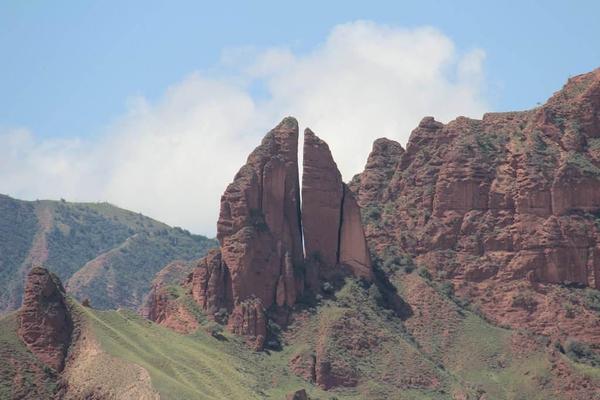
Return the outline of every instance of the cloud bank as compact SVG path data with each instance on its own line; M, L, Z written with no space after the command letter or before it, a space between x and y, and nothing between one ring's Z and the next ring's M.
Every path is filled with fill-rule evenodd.
M431 115L444 122L461 115L480 117L487 106L481 93L484 83L483 67L484 51L477 49L461 54L450 39L434 28L403 29L359 21L335 26L321 45L305 53L297 53L288 48L242 48L226 50L213 72L196 72L169 88L158 102L151 103L143 98L130 99L126 113L114 122L98 138L41 139L25 129L0 130L0 192L23 199L62 198L72 201L106 201L197 232L214 236L220 196L246 157L267 131L287 115L296 116L302 128L308 126L328 142L345 180L362 170L374 139L385 136L405 144L411 132L423 116Z

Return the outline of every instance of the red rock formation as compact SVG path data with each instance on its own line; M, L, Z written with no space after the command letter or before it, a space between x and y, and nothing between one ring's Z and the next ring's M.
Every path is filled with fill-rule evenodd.
M19 313L19 327L18 334L27 347L43 362L58 371L63 369L67 350L70 343L73 326L65 296L64 288L57 277L44 268L34 267L28 274L26 283L23 303Z
M411 135L406 151L387 152L375 148L363 173L353 179L352 187L362 207L367 207L365 232L371 248L383 258L406 252L433 271L440 271L454 281L459 293L480 304L491 319L523 328L524 312L513 312L510 305L525 283L538 291L551 290L542 285L561 283L600 288L598 246L600 232L596 219L600 206L600 68L591 73L573 78L543 106L531 111L487 114L480 121L461 117L445 125L425 117ZM547 332L549 326L561 325L549 320L563 314L557 299L552 313L529 314L527 323L539 332ZM595 321L582 311L573 318L582 326L575 334L600 344ZM565 327L572 322L564 320Z
M354 276L372 281L373 275L370 256L362 224L360 209L351 191L344 184L344 195L342 207L340 232L339 257L338 263L349 268Z
M344 193L344 184L327 144L315 135L309 128L304 131L304 144L302 190L302 219L306 254L307 258L318 258L321 262L322 273L326 275L326 270L335 268L339 260L339 241L342 204Z
M189 334L195 331L199 326L197 319L186 307L183 303L177 301L177 297L171 292L169 287L156 287L150 291L145 308L145 317L170 329L182 334Z
M230 273L232 285L230 304L237 304L253 296L259 298L265 307L269 307L276 301L276 292L280 275L286 275L285 266L286 253L290 255L292 264L301 264L303 257L300 215L300 198L297 158L298 127L295 118L286 118L279 125L266 135L260 146L255 149L222 196L217 235L221 245L222 261Z
M202 259L192 273L191 278L191 293L194 300L209 314L213 314L224 308L229 310L233 308L231 290L231 278L228 270L226 266L222 261L220 250L211 250L206 257Z
M306 256L310 259L317 259L319 266L319 275L327 279L336 272L336 266L343 265L348 267L355 276L372 279L371 263L362 225L359 207L353 195L342 181L341 177L327 144L307 128L304 135L303 181L302 190L302 216Z
M262 350L267 336L267 319L264 307L261 300L257 298L249 298L236 305L229 318L228 327L232 333L246 337L246 342L253 347L256 351Z
M381 201L381 196L394 173L397 167L400 157L405 152L400 144L392 140L385 138L376 139L373 145L372 150L368 158L363 172L355 176L349 186L356 195L358 204L362 207L368 206L369 204Z
M343 183L327 145L307 129L305 136L303 207L305 213L301 218L297 155L298 137L298 123L292 118L287 118L266 135L261 144L250 155L222 196L217 236L221 247L211 252L199 262L185 284L194 299L208 315L223 322L229 313L228 326L231 331L247 337L253 346L260 350L266 338L267 326L266 310L271 310L271 317L285 325L289 311L307 288L315 292L320 291L319 276L329 278L347 268L354 276L370 280L372 276L371 264L360 216L360 210L354 196ZM178 308L170 302L167 294L155 290L152 309L147 315L155 321L170 321L168 313ZM301 224L305 225L304 238L308 260L304 260Z

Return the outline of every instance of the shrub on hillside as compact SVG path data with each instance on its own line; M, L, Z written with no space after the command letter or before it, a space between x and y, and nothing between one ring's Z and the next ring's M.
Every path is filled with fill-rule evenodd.
M427 269L424 267L420 267L418 270L418 275L424 279L430 281L432 280L432 276L428 269Z
M591 347L584 343L577 341L573 339L568 339L565 343L564 349L566 355L574 361L591 365L595 367L600 367L600 355L594 352Z
M534 311L537 307L537 302L530 291L521 291L514 295L511 303L512 307L516 307L524 309L528 311Z

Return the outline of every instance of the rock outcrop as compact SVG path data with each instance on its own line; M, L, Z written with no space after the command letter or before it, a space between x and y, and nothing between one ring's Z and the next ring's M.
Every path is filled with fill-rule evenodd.
M305 242L306 258L317 258L321 263L320 273L324 274L329 270L333 270L339 262L340 232L340 224L342 220L342 204L344 196L344 183L331 154L328 145L319 138L307 128L304 133L304 143L302 189L302 217Z
M228 327L231 332L246 338L247 343L251 345L257 351L262 350L267 336L267 318L264 305L260 299L256 298L249 298L236 305L229 317Z
M300 211L300 195L297 160L298 128L297 122L292 118L286 118L279 125L266 135L260 146L255 149L222 196L217 236L220 242L221 260L230 276L231 290L226 292L228 305L236 305L251 297L257 297L267 309L276 301L276 291L280 276L285 273L286 258L291 258L292 264L301 265L303 257Z
M47 270L40 267L33 267L28 275L25 287L23 304L19 311L19 325L18 334L27 347L43 362L57 371L62 371L65 361L66 354L71 340L71 334L73 330L73 323L71 319L69 309L65 299L65 291L58 278Z
M303 203L301 213L298 161L298 125L295 119L288 117L266 135L261 144L250 155L222 196L217 232L220 247L203 258L184 283L195 302L210 316L219 322L226 323L230 331L245 336L252 348L261 349L265 343L269 316L275 318L279 324L285 325L288 313L307 290L316 295L321 291L320 279L330 279L335 275L349 274L368 280L372 279L371 263L360 216L360 209L353 195L343 182L327 145L309 130L305 132L304 154ZM175 307L169 304L168 294L156 292L154 300L155 309L145 314L157 322L169 321L168 312Z
M412 133L405 152L389 141L381 139L376 142L364 172L353 179L351 186L363 210L366 235L371 247L384 260L393 261L398 255L407 254L429 269L454 282L459 293L478 303L491 320L521 327L524 320L544 335L561 332L552 319L565 314L560 304L553 304L554 312L523 315L529 311L514 311L512 298L522 298L523 284L531 286L532 293L548 290L539 285L591 286L600 289L598 252L600 203L600 68L591 73L573 78L544 105L531 111L485 114L482 120L460 117L446 125L426 116ZM580 335L600 344L595 318L588 318L588 311L580 311L573 318L581 323Z
M307 128L304 134L304 148L302 194L302 216L306 254L307 258L316 260L319 267L319 274L322 278L327 279L336 272L337 267L341 265L349 268L355 276L367 279L372 279L371 263L361 220L360 209L352 193L343 182L327 144Z

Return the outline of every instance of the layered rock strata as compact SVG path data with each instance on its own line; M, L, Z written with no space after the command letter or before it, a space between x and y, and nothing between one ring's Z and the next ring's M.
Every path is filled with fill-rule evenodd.
M521 327L525 321L541 333L556 334L564 330L554 320L574 313L563 310L560 304L549 305L550 313L535 313L518 307L523 297L532 297L529 303L547 301L559 303L543 293L554 290L539 285L555 285L600 288L600 233L598 219L600 212L600 68L588 74L574 77L544 105L531 111L485 114L481 120L460 117L444 125L427 116L412 133L405 152L395 143L382 138L376 142L364 172L353 179L351 186L363 210L366 233L369 244L383 260L392 263L399 255L407 254L443 278L449 278L460 293L476 301L492 320ZM582 309L564 321L566 327L574 319L580 322L582 336L600 344L600 336L596 327L596 317Z

